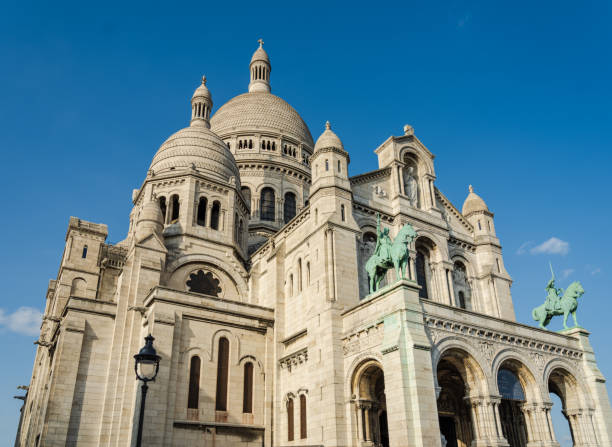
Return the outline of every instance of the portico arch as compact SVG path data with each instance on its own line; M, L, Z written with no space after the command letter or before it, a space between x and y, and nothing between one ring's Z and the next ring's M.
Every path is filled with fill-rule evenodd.
M382 366L376 359L368 359L363 362L355 369L351 381L351 398L354 408L356 423L356 432L354 437L361 443L365 443L374 446L389 447L389 440L384 377Z
M469 447L473 442L487 439L482 430L484 426L483 421L487 419L489 415L485 414L484 407L472 403L478 403L489 394L486 377L479 363L466 349L455 346L451 346L440 353L436 368L437 394L437 406L441 435L447 441L447 447Z

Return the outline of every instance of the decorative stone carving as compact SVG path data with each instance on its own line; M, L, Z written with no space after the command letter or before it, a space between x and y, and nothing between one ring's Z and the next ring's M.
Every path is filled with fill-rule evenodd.
M290 372L294 368L308 361L308 351L307 347L306 347L299 350L280 359L279 362L281 369L286 369Z

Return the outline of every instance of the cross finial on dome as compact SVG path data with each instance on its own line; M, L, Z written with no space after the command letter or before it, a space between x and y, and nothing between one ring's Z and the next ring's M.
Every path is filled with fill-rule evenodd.
M259 38L261 39L258 39L258 42L260 46L260 48L262 47L264 43L263 39Z
M469 188L469 192L472 193L474 192L474 189L472 185L470 183Z
M326 121L325 128L326 126L326 130L331 130L331 125L329 121Z
M202 78L202 85L206 85L207 80L205 75L203 75Z

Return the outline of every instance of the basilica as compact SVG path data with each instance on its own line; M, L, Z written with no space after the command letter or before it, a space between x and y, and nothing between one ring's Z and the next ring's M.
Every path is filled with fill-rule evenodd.
M577 327L556 333L516 322L511 292L512 280L505 265L492 211L471 185L461 209L454 206L437 187L434 156L408 125L373 148L378 164L368 172L349 177L350 152L329 122L316 123L317 140L296 110L283 99L271 93L271 61L261 42L250 60L248 90L213 111L213 98L205 76L191 98L189 123L160 145L133 196L126 238L117 244L107 243L107 226L70 216L57 277L49 282L34 365L15 445L20 446L136 446L142 388L134 372L134 358L150 333L160 361L156 379L149 383L143 422L142 446L494 447L559 447L551 416L551 393L560 397L575 447L612 447L612 408L585 329ZM388 271L373 288L365 265L378 248L381 234L396 244L402 227L411 227L416 235L404 244L409 254L404 267Z

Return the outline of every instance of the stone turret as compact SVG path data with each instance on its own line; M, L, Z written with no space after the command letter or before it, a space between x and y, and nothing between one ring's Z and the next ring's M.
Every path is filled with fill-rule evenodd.
M267 53L263 48L263 40L259 38L259 47L253 55L250 64L250 77L249 92L263 92L270 93L271 89L270 84L270 80L271 64Z
M469 193L463 205L462 212L463 216L471 223L474 228L475 236L487 236L496 237L493 219L494 213L490 212L486 204L482 198L474 192L473 186L469 184Z

